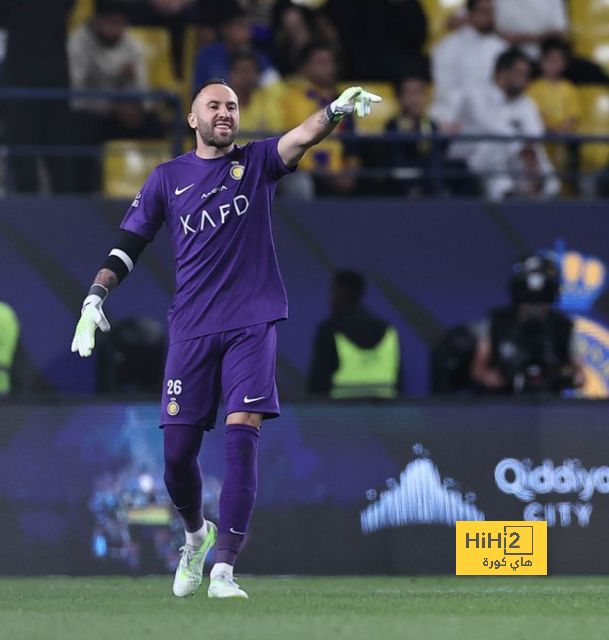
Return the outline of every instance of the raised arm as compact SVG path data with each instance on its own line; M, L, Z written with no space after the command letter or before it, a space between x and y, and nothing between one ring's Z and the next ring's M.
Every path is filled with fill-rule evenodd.
M371 112L371 103L381 102L382 98L366 91L360 87L351 87L346 90L333 102L326 108L315 113L304 120L300 125L289 131L279 139L278 152L285 165L289 167L295 166L302 158L306 151L326 138L335 128L342 118L355 112L360 117L366 117Z
M89 357L95 345L95 332L97 328L104 332L110 331L110 325L103 311L103 303L108 295L131 271L148 242L145 238L129 231L123 231L120 239L115 248L111 250L103 266L97 274L81 309L81 316L77 324L71 347L71 352L78 352L81 357Z

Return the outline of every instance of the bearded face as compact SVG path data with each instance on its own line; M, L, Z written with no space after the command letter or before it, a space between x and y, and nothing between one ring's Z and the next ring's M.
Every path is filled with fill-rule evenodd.
M219 115L210 119L206 119L200 116L196 116L197 126L197 134L203 143L207 146L212 146L218 148L230 147L233 144L238 132L238 123L232 118Z
M189 115L189 125L196 130L198 139L206 146L221 149L232 147L239 130L239 113L237 96L230 87L219 84L214 84L203 89L193 103L192 111Z

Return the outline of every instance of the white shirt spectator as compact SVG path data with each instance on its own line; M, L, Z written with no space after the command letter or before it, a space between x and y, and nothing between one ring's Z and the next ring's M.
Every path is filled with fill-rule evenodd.
M515 135L543 136L546 131L537 106L526 94L510 99L494 82L492 84L471 90L462 102L459 119L464 134L489 134L509 137ZM519 154L525 145L530 144L524 141L499 142L495 141L471 143L461 143L454 146L451 155L466 160L471 170L483 177L487 197L493 200L501 200L508 193L527 194L527 181L524 175L525 169ZM532 143L540 168L540 172L545 178L541 196L551 196L557 194L560 188L560 182L554 174L554 170L542 145L538 143Z
M72 88L80 90L122 90L145 91L149 89L145 57L142 45L126 32L114 46L103 46L95 36L89 24L85 23L68 37L68 55ZM78 100L74 102L74 108L103 113L110 111L112 102L104 100Z
M494 0L495 14L495 24L498 32L520 35L536 35L554 31L567 32L569 28L568 18L563 0ZM534 60L539 59L540 49L538 44L528 43L519 45L521 49Z
M442 123L454 123L463 97L472 88L487 85L492 81L496 59L505 50L509 47L508 43L494 33L482 33L471 26L467 25L444 37L431 51L432 74L434 85L434 99L431 111L433 118Z

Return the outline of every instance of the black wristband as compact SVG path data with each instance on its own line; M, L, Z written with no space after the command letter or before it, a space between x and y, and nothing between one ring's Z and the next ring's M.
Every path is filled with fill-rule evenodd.
M108 295L108 289L102 285L98 284L93 284L89 290L88 295L96 295L102 299L102 303Z
M111 271L115 274L119 284L129 274L129 270L124 261L118 257L114 255L109 255L106 259L102 266L102 267Z
M331 105L328 105L325 109L325 113L329 121L332 122L336 118L336 114L332 111Z

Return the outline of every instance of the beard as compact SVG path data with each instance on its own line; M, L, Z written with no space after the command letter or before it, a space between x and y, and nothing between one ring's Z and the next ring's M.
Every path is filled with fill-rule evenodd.
M514 85L509 85L506 89L505 91L509 99L514 99L520 96L524 93L524 88L520 86Z
M206 122L200 119L197 119L198 129L198 134L205 145L218 148L223 148L231 146L233 144L238 132L238 127L234 122L230 123L232 128L224 133L217 131L212 123Z

